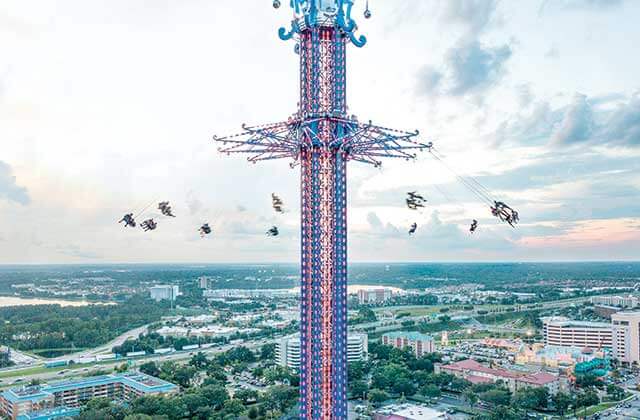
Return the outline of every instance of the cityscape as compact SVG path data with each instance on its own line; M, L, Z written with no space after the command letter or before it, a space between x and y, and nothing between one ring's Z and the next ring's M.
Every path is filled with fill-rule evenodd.
M251 0L244 2L67 0L59 2L9 0L0 6L0 121L0 392L0 419L13 420L289 420L401 420L640 419L640 138L639 61L634 54L640 5L630 0L525 0L517 4L495 0L430 0L421 2L369 0Z
M56 281L62 290L86 277L86 297L71 301L85 306L59 306L49 288L34 287L30 269L3 269L3 274L14 278L12 298L27 301L41 299L41 306L0 307L5 324L0 329L2 341L0 410L9 419L67 418L132 418L133 414L174 418L295 418L299 416L298 393L301 358L299 291L296 287L264 288L258 280L263 271L289 279L288 267L268 266L234 268L223 290L215 279L229 275L222 267L213 266L201 269L206 274L190 277L192 268L176 266L177 278L164 284L145 281L146 274L159 275L164 268L146 267L130 283L125 294L96 296L92 282L100 269L100 284L123 269L103 266L77 267L68 278ZM600 278L565 280L552 287L538 279L507 286L494 279L475 282L452 276L466 265L447 265L452 274L448 279L432 279L430 287L397 288L394 276L403 274L405 264L354 265L350 270L355 274L374 271L388 280L349 286L347 305L348 418L401 419L546 418L607 416L611 418L633 418L640 410L638 383L640 312L640 263L574 263L564 263L563 272L571 273L576 265L615 272L624 264L629 272L610 287L602 287ZM91 312L128 308L140 308L132 313L103 315L105 323L113 325L103 336L89 336L85 328L103 331ZM57 317L74 317L81 321L58 333L55 328ZM550 264L539 276L558 279L560 268ZM240 288L247 276L253 279L256 288ZM119 326L115 318L127 319Z

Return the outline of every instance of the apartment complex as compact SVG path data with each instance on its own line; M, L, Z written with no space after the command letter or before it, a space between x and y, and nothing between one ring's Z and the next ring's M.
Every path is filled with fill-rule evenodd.
M483 365L471 359L468 359L446 365L435 364L434 369L435 373L448 373L467 380L473 383L484 383L495 382L499 380L503 381L505 385L511 392L515 392L521 389L533 387L533 388L546 387L550 395L554 395L560 390L560 381L558 376L543 372L539 372L531 374L527 374L499 368L491 368Z
M156 301L167 300L174 301L179 294L179 286L175 285L158 285L150 288L150 298Z
M630 295L628 296L597 296L591 297L591 303L595 305L599 305L612 306L624 308L634 308L638 307L640 303L640 299L635 296Z
M386 301L392 297L392 290L385 288L377 288L375 289L362 289L358 290L358 299L360 304L369 304L382 303Z
M144 395L156 395L177 393L178 389L177 385L140 373L129 373L100 376L40 385L16 387L0 393L0 415L13 420L23 420L42 418L68 417L90 399L100 397L115 401L126 402Z
M298 336L284 338L276 343L276 362L282 366L287 366L293 369L299 369L300 365L300 340ZM347 358L348 362L362 361L366 359L368 351L368 338L367 334L357 334L353 333L348 335L347 340Z
M547 317L541 319L543 323L544 344L547 345L569 347L588 347L592 349L612 348L612 327L610 323L577 321L569 319L565 317Z
M434 340L432 336L427 335L416 332L390 332L382 335L382 344L392 346L399 349L410 348L416 356L419 358L426 354L434 352L435 350Z
M617 312L612 315L613 340L612 353L613 357L623 363L640 363L640 312Z

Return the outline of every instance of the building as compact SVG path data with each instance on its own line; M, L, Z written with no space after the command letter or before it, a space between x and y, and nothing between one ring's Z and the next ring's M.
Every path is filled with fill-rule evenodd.
M45 416L46 412L66 413L65 417L70 415L68 410L76 409L91 399L101 397L125 402L144 395L157 395L172 394L178 392L178 386L151 376L140 373L125 373L85 378L42 385L26 386L12 388L0 393L0 415L16 420L43 418L55 418L52 414Z
M209 278L205 276L202 276L198 278L199 289L208 289L209 285Z
M523 345L521 349L515 354L515 363L522 365L533 365L555 369L562 369L569 372L576 364L590 361L596 358L605 358L606 351L595 351L589 348L584 348L564 346L545 346L538 344L532 345Z
M300 341L299 336L293 336L284 338L276 343L276 362L282 366L287 366L293 369L299 369L301 357L300 354ZM347 358L348 362L361 361L367 359L368 347L368 338L367 334L359 334L353 333L348 335L347 344Z
M416 332L390 332L384 334L382 337L382 344L392 346L399 349L410 348L416 356L419 358L426 354L434 352L435 348L434 340L432 336L427 335Z
M543 333L545 345L572 347L578 347L582 348L587 347L593 349L612 348L612 327L610 323L577 321L569 319L565 317L547 317L541 319L543 323Z
M499 380L503 381L506 387L513 393L521 389L532 387L546 387L550 395L554 395L560 390L560 383L559 376L545 372L527 373L512 371L500 368L491 368L483 365L471 359L461 360L447 365L435 364L434 369L435 373L448 373L467 380L475 384L480 383L496 382Z
M612 306L624 308L634 308L638 307L640 303L640 299L635 296L629 295L627 296L595 296L591 297L591 303L595 305L599 305Z
M431 420L446 419L450 417L445 413L441 412L429 407L412 404L402 404L398 405L392 405L381 408L373 414L373 420Z
M612 356L616 359L621 362L630 364L635 363L640 363L640 312L618 312L611 315L613 331L613 337Z
M357 292L359 304L363 305L366 304L375 304L382 303L386 301L392 297L392 290L387 288L377 288L373 289L361 289Z
M156 301L167 300L174 301L179 294L179 286L175 285L158 285L150 288L150 298Z
M203 297L210 299L214 299L218 298L222 299L251 298L285 298L289 297L296 298L299 294L299 290L295 289L209 289L203 291Z

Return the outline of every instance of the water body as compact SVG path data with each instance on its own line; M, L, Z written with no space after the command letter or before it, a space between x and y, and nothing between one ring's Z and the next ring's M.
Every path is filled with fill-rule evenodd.
M86 306L90 304L95 304L95 302L77 301L73 301L53 299L27 298L12 297L8 297L0 296L0 307L18 306L39 305L52 305L56 304L62 306L70 306L74 307L81 306Z

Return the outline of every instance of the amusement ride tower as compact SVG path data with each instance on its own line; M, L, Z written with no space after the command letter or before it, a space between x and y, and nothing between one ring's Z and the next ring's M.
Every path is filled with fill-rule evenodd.
M227 154L240 153L249 154L249 162L285 158L292 158L291 167L300 166L301 202L301 220L300 419L347 419L347 213L346 176L347 162L352 160L380 166L380 158L415 159L415 151L431 147L414 140L418 132L400 131L360 122L354 116L347 116L346 93L346 49L348 42L360 48L367 42L364 36L356 36L356 25L351 16L353 0L290 0L294 15L290 29L280 28L279 35L282 40L295 39L295 50L300 58L300 98L297 112L286 121L258 126L242 126L242 133L213 139L223 144L219 150ZM273 0L273 6L279 8L280 0ZM372 16L367 7L365 18Z

